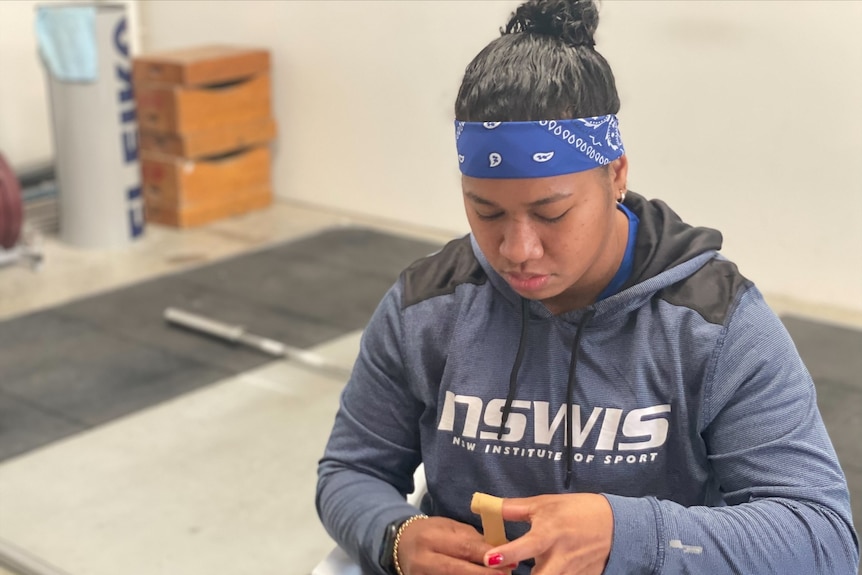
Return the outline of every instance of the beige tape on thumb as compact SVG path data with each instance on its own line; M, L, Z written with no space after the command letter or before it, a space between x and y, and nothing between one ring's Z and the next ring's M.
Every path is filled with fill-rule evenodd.
M494 546L498 546L507 542L504 523L502 516L502 509L503 499L501 498L478 492L473 495L471 503L471 512L481 515L481 518L485 541Z

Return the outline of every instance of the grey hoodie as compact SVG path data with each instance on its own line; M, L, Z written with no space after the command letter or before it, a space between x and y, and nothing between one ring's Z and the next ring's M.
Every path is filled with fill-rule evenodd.
M319 466L317 507L326 530L370 573L379 573L378 556L386 524L419 512L403 500L419 462L424 463L429 487L421 511L481 527L469 504L476 490L507 498L570 492L604 493L614 514L613 542L605 574L855 574L860 553L851 518L847 485L818 411L813 383L787 332L754 285L739 274L736 266L718 254L722 238L717 231L685 225L665 204L629 193L625 205L640 218L632 277L620 292L587 308L555 316L539 302L524 300L493 270L470 235L407 267L382 301L366 329L352 377L345 388L330 440ZM515 522L506 526L510 540L525 533L529 526ZM531 572L526 562L515 571L519 575Z

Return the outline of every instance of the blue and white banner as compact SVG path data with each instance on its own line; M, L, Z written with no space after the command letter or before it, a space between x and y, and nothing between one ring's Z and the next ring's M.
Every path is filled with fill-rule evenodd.
M455 122L456 140L460 169L463 174L479 178L532 178L553 176L584 171L608 164L625 153L619 131L618 120L615 115L563 120L549 120L522 122Z

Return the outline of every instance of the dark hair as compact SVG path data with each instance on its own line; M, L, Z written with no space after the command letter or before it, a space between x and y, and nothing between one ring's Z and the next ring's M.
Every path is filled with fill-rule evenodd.
M593 0L529 0L515 10L500 36L484 48L467 67L455 104L455 119L463 121L529 121L586 117L618 113L620 105L613 74L607 61L594 48L594 36L599 20L597 7Z

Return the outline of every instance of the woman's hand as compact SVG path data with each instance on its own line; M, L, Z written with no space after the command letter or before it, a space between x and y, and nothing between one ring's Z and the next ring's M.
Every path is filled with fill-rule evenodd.
M530 530L522 537L487 551L484 560L485 564L491 566L516 563L532 558L536 560L532 575L556 575L562 573L569 575L601 575L608 560L613 536L613 514L607 499L602 495L586 493L575 494L547 495L515 499L505 499L502 508L503 519L509 521L525 521L531 524Z
M398 548L398 561L404 575L494 575L502 571L501 567L491 568L483 566L483 558L491 546L485 542L482 535L472 526L442 517L433 517L413 522L403 530Z

